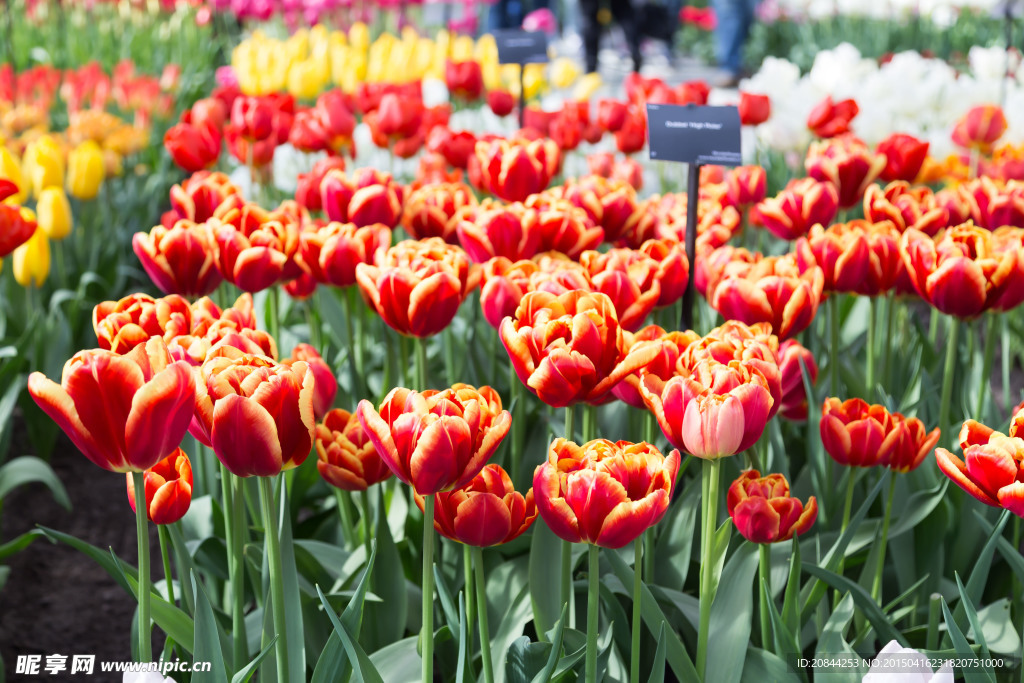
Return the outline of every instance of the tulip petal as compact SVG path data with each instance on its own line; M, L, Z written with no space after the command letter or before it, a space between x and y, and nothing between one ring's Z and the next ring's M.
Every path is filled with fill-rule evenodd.
M98 466L111 471L125 472L129 469L122 463L112 462L90 432L81 421L70 396L60 385L47 378L41 372L33 372L28 379L28 390L37 404L68 436L79 450L91 461Z
M214 409L212 443L215 453L229 471L239 476L272 476L279 473L282 467L282 454L278 431L271 414L255 400L232 394L218 400Z
M125 433L128 460L132 466L143 470L148 469L174 451L180 444L195 412L195 383L193 374L187 363L179 361L159 372L136 392L132 400L132 408L126 422Z
M458 539L463 543L474 546L485 547L502 543L511 531L511 514L509 509L499 497L491 493L478 493L468 497L458 507L454 521L454 529Z
M964 463L952 453L943 448L937 448L935 454L937 464L942 472L965 491L983 503L995 507L1000 507L999 501L984 491L969 477Z
M472 454L473 436L466 421L462 417L442 416L425 428L418 436L414 450L409 460L410 475L414 489L421 495L430 495L441 491L453 485L461 473L458 465L468 462Z

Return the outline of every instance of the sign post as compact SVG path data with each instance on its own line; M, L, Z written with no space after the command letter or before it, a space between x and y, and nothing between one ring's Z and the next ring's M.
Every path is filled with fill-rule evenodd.
M653 160L681 162L687 164L687 215L685 246L689 267L688 285L684 293L680 325L682 330L693 329L695 250L697 234L700 168L704 165L738 166L742 164L739 112L735 106L714 106L647 104L649 157Z
M521 129L524 125L525 107L525 84L524 73L526 64L535 63L545 63L549 62L547 34L537 31L533 32L516 29L494 31L494 37L497 45L499 62L503 64L518 64L520 68L519 124Z

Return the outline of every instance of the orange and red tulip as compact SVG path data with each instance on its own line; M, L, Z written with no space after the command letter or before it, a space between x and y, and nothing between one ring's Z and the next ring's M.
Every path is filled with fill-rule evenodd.
M284 207L270 212L254 204L245 203L240 206L232 206L228 201L219 206L216 217L205 223L216 246L217 265L224 279L246 292L259 292L283 280L293 279L302 272L294 260L299 245L300 219Z
M965 319L973 318L987 310L1008 311L1024 301L1024 253L1018 244L1000 243L993 239L993 233L968 223L945 230L936 240L912 228L904 233L900 243L901 254L911 282L920 296L941 312Z
M900 234L912 228L933 236L941 229L947 227L951 215L955 214L964 217L957 224L966 220L969 216L970 210L958 193L945 194L946 202L939 202L940 197L925 186L912 186L904 181L895 181L882 188L876 185L869 186L865 194L863 203L865 219L873 223L880 223L887 220L892 222Z
M504 140L477 141L475 155L480 164L484 186L489 192L506 201L522 201L531 195L540 192L546 188L558 167L560 161L558 149L552 142L553 150L546 147L542 140L512 142Z
M863 286L869 267L869 256L870 252L866 234L869 223L863 220L856 220L851 222L831 225L826 229L819 225L813 226L808 236L798 241L796 251L797 262L802 270L820 266L824 276L823 292L854 292Z
M219 286L223 279L216 265L217 248L205 226L198 225L188 220L179 220L170 230L160 225L154 227L149 233L139 232L133 236L132 247L143 267L155 285L166 294L177 294L191 298L204 296L211 293Z
M839 102L834 102L831 96L827 96L812 109L807 120L807 126L814 135L823 138L830 138L845 134L850 131L850 124L860 111L855 99L846 99Z
M905 418L901 413L891 413L880 405L870 405L861 399L855 398L842 402L837 398L829 398L823 403L820 431L823 444L827 453L837 462L844 465L862 467L884 466L900 472L905 472L916 468L934 447L940 435L939 428L927 432L922 422L916 418Z
M190 334L193 328L192 311L187 301L179 295L171 295L158 299L142 293L127 296L117 301L107 301L97 304L93 310L92 323L100 348L119 354L124 354L145 343L152 337L161 337L166 343L177 336Z
M272 476L301 465L312 449L315 423L313 408L315 387L313 370L302 360L289 365L281 364L267 357L249 354L230 346L218 346L198 370L195 397L195 415L190 432L200 441L210 446L227 469L238 476Z
M399 223L402 213L404 192L389 174L368 168L356 169L350 178L340 171L336 170L329 171L320 185L322 206L329 219L333 221L350 222L362 227L379 223L394 229Z
M817 380L818 368L812 353L795 339L790 339L780 345L778 354L779 360L778 364L781 378L781 397L779 413L789 421L805 421L808 415L808 400L804 383L803 368L806 368L807 376L812 386Z
M305 362L312 372L314 377L313 409L315 418L319 420L330 411L337 393L338 385L334 372L313 346L305 343L300 343L294 348L291 356L283 360L282 364L291 365L298 361Z
M465 486L454 490L437 493L435 500L434 527L438 532L451 540L471 546L486 547L507 543L518 537L532 525L538 515L532 488L527 491L526 495L516 492L509 476L501 466L493 463L487 465ZM424 497L415 493L415 501L422 511L424 506Z
M465 207L474 207L477 203L471 189L463 183L438 183L425 185L410 192L406 201L402 218L402 225L413 239L421 240L432 237L439 237L449 244L458 244L456 226L459 222L456 218L456 214Z
M593 224L586 211L565 200L558 199L550 202L540 209L537 216L538 225L537 229L540 235L539 251L558 251L573 259L579 258L580 254L589 249L595 249L603 241L604 233L602 228Z
M466 385L457 385L442 391L430 390L418 393L404 388L394 388L386 397L378 410L367 400L360 401L356 413L364 431L385 463L400 480L412 486L416 494L425 496L466 486L479 474L509 430L511 419L509 412L501 408L500 398L494 390L485 386L478 390Z
M179 446L194 412L195 382L190 366L183 362L172 362L162 338L152 338L123 355L100 349L79 351L65 364L60 385L38 372L31 373L28 382L29 393L42 410L61 427L80 451L96 465L114 472L142 472L151 468Z
M742 166L732 169L726 176L726 195L731 205L743 210L759 203L765 199L767 183L767 175L764 167L756 166Z
M537 212L518 204L508 206L488 208L480 211L474 216L459 220L456 227L459 242L473 261L477 263L484 263L495 257L503 257L513 261L532 258L540 248L541 234L539 230Z
M575 543L588 543L614 549L624 547L662 519L668 507L680 462L679 452L674 450L665 457L656 447L646 443L615 442L599 439L580 445L559 437L550 446L547 460L535 470L533 485L538 512L548 526L561 539Z
M439 333L454 319L460 305L476 283L470 272L470 261L460 248L446 243L439 237L420 241L407 240L377 254L374 265L361 263L356 266L356 279L364 296L386 323L400 334L423 338Z
M580 254L580 263L588 273L592 290L605 294L612 300L621 327L631 332L637 331L660 300L660 282L657 278L659 263L642 252L626 249L613 249L606 252L588 250Z
M886 165L880 175L881 179L886 182L901 181L914 182L921 170L928 155L929 143L910 135L899 133L894 133L879 143L875 151L886 157Z
M768 198L757 205L757 211L764 227L780 239L793 240L805 235L814 224L829 225L838 213L839 203L839 196L835 185L830 182L820 182L812 178L803 178L791 180L784 190L774 197Z
M382 224L358 227L351 223L345 224L332 222L314 229L300 233L300 244L296 259L300 266L318 282L339 287L346 287L356 283L356 266L361 263L372 264L378 251L387 250L391 241L391 230Z
M627 375L643 365L656 353L653 349L640 349L632 353L624 347L623 333L618 321L612 301L604 294L573 290L558 296L547 292L531 292L523 298L514 317L504 318L499 329L501 339L519 379L543 402L554 407L563 407L579 402L598 404L609 400L611 389Z
M940 470L962 489L986 505L1007 509L1020 517L1024 517L1024 471L1020 468L1024 459L1024 444L1021 440L1020 422L1015 418L1007 436L972 420L965 421L959 436L960 446L964 454L963 460L944 448L938 448L935 452L936 460Z
M811 496L805 504L790 495L789 483L783 474L770 474L762 477L756 469L744 470L731 485L727 494L727 510L737 529L744 538L751 542L764 544L788 541L795 535L801 535L808 531L816 519L818 510L815 496Z
M639 248L639 252L652 258L658 262L658 268L655 275L655 279L659 284L660 293L656 307L661 308L672 305L682 297L688 285L689 266L684 243L663 239L652 239L644 242Z
M760 373L738 363L726 365L704 358L684 376L674 376L666 382L653 375L641 373L640 391L649 410L653 412L663 432L670 443L697 457L711 460L733 455L753 445L763 432L774 403L766 381Z
M647 363L626 376L612 389L616 398L631 406L646 410L646 404L640 390L641 374L653 375L666 382L682 371L681 360L688 346L701 338L691 330L666 332L657 326L651 325L634 335L627 335L630 349L641 344L653 347L658 351ZM651 334L655 334L653 339L647 339Z
M303 207L311 212L318 212L323 210L322 196L320 188L324 178L330 171L335 170L343 172L347 165L341 156L330 156L316 162L310 172L299 174L297 178L297 186L294 199Z
M836 138L811 143L805 162L805 166L810 177L822 182L828 181L837 187L840 208L849 208L861 201L867 188L879 175L886 165L886 159L883 155L874 153L861 141L851 135L844 135Z
M467 169L469 158L474 155L477 139L476 135L470 131L463 130L453 131L446 126L436 126L427 137L426 146L428 151L441 154L448 165L458 169Z
M229 197L235 196L240 199L240 190L225 174L217 172L199 171L188 178L182 184L172 186L170 193L171 210L162 217L162 224L170 230L178 220L185 219L201 225L214 216L217 209Z
M953 141L959 146L987 151L1005 132L1008 126L1005 115L999 106L993 104L977 105L967 112L957 123L952 134Z
M317 468L322 477L333 486L346 491L362 491L391 477L392 472L377 453L376 449L364 431L356 415L341 409L334 409L326 414L322 423L317 424L315 430L315 447L318 459Z
M181 448L177 449L144 472L146 506L148 519L155 524L171 524L180 520L188 511L192 498L193 478L190 460ZM131 473L126 473L128 498L131 509L134 513L136 509L135 492Z

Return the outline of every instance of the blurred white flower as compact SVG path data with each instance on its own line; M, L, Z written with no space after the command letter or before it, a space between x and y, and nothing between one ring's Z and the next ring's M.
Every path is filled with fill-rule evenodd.
M876 663L862 679L862 683L953 683L954 679L951 664L945 664L935 673L928 664L928 658L923 654L911 648L904 648L896 641L892 639L878 654Z
M125 672L123 675L122 683L175 683L174 679L169 677L164 677L160 672Z

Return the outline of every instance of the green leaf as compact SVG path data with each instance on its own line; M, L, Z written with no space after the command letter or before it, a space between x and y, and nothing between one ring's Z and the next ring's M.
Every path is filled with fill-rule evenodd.
M1012 619L1010 601L1006 598L1002 598L977 611L977 620L989 649L996 654L1015 655L1021 650L1021 640ZM977 642L977 636L973 633L966 634Z
M178 577L190 575L196 568L188 551L179 524L172 524L165 527L168 529L177 570ZM187 612L194 615L196 607L196 600L191 582L179 581L183 595L183 603Z
M532 614L529 597L529 587L524 586L511 602L505 614L493 636L490 644L481 644L481 647L490 647L495 669L494 673L496 683L504 683L505 661L506 654L512 644L521 634L524 626L530 621Z
M419 683L421 679L421 659L417 652L417 637L413 636L393 643L379 650L371 655L370 659L376 667L382 678L389 683Z
M151 588L150 601L153 622L159 626L167 635L191 653L194 636L194 624L192 619L184 612L175 606L170 604ZM138 598L138 589L137 570L124 563L111 550L110 555L123 579L127 584L133 597Z
M896 640L902 647L909 647L905 637L899 630L895 628L868 593L863 587L840 575L812 563L803 562L803 570L821 579L842 593L850 592L854 601L874 628L880 639L885 642Z
M788 628L783 621L781 616L777 609L766 581L759 581L759 587L763 595L769 614L769 620L773 629L775 651L796 653L800 651L797 635Z
M311 683L334 683L345 679L348 669L348 659L339 633L335 629L329 638L314 669ZM372 550L364 572L351 599L339 619L352 631L358 634L361 625L363 609L370 577L375 563L377 544L376 539L372 545ZM333 610L328 607L328 613L333 614Z
M357 680L369 683L384 683L383 679L368 656L355 639L345 624L337 617L319 586L317 586L317 592L326 612L334 626L336 632L340 637L349 660L352 664Z
M1001 536L1011 514L1009 510L1004 510L1000 515L999 519L989 535L983 547L974 560L972 570L965 589L961 591L961 596L966 595L968 599L960 601L953 613L958 623L962 623L968 603L972 604L980 600L982 592L987 582L992 560L998 540ZM956 578L959 586L959 577Z
M532 536L529 555L529 581L532 610L535 629L538 634L543 634L551 629L563 604L560 588L561 583L560 574L561 540L544 524L534 524L532 528Z
M758 550L756 544L744 543L730 559L723 570L721 582L713 603L709 628L706 679L718 683L738 683L742 678L745 658L735 654L746 651L750 638L754 602L751 587L758 564ZM732 525L731 520L727 520L727 524Z
M944 598L939 597L948 633L959 658L968 659L976 659L977 657L953 617ZM962 667L961 672L966 683L990 683L994 681L994 677L990 676L987 672L975 667Z
M669 664L677 678L684 681L694 681L699 679L692 661L678 633L670 629L667 633L667 657ZM653 634L655 630L668 621L664 613L647 585L641 583L641 612L643 620L649 631ZM634 577L633 570L615 553L606 553L605 557L611 565L614 573L624 585L629 586L633 584Z
M274 636L256 657L232 677L231 683L247 683L265 658L274 650L274 646L278 638Z
M844 637L844 633L852 620L855 612L855 608L852 595L847 593L840 601L826 623L818 639L815 654L816 658L824 659L840 655L854 657L859 657ZM831 668L827 669L828 681L835 683L859 683L866 672L863 667L859 666L844 668ZM827 672L821 669L814 672L819 676Z
M438 565L434 563L433 570L435 581L435 586L438 598L441 603L446 625L454 631L458 627L460 616L453 600L446 580ZM442 624L437 624L438 628Z
M398 640L405 634L409 608L409 597L401 557L393 537L391 528L382 504L382 496L378 491L375 508L375 538L377 558L370 581L373 592L382 600L365 606L364 641L369 649L377 649ZM405 497L397 494L392 502L400 500L404 503Z
M28 546L38 537L43 535L41 531L37 529L33 529L20 535L8 542L0 545L0 561L22 550Z
M466 683L467 659L467 643L470 639L467 621L467 613L465 602L465 592L459 592L459 616L458 620L459 634L459 640L458 661L456 673L456 683Z
M563 605L560 617L554 629L554 633L551 638L551 651L543 669L532 679L530 683L549 683L554 672L558 664L561 653L563 640L565 623L567 619L567 605Z
M784 660L772 653L755 647L747 648L744 672L747 681L762 681L776 683L800 683L801 679Z
M40 483L46 486L51 492L56 502L67 510L71 510L71 503L65 488L48 463L35 456L22 456L11 460L0 467L0 502L14 489L29 483ZM4 399L0 399L0 403L6 399L6 394Z
M663 622L660 627L654 659L653 658L651 673L647 683L664 683L665 665L667 644L666 633L666 624Z
M986 660L990 656L988 647L975 608L960 579L958 574L954 574L961 600L961 605L964 609L974 637L974 641L980 646L982 658ZM985 667L985 671L994 677L994 673L990 667Z
M14 422L12 419L13 412L22 391L26 385L26 377L22 374L18 374L13 377L0 399L0 443L3 443ZM5 496L0 492L0 501ZM0 468L0 473L2 473L2 468Z
M306 663L303 616L294 551L294 546L291 529L291 520L281 485L283 478L279 478L275 499L278 503L281 557L281 575L284 592L285 614L285 624L289 653L288 662L289 666L288 681L301 681L306 679ZM276 290L271 290L272 294L276 295Z
M555 651L550 643L538 642L533 642L526 636L521 636L512 642L509 647L505 663L506 677L507 683L527 683L533 678L540 675L550 656Z
M795 534L792 541L792 552L790 560L790 568L785 591L782 614L782 620L786 627L791 633L798 634L800 629L799 599L801 570L800 547L798 538Z
M194 635L193 655L196 661L210 662L211 666L209 671L198 672L192 673L192 683L227 683L227 677L221 644L219 628L208 596L201 583L197 582L194 571L190 576L193 591L197 599Z
M662 587L682 591L687 577L692 559L692 546L695 535L695 527L700 507L700 479L692 479L680 495L681 500L676 501L670 506L667 518L662 522L659 537L654 549L655 565L655 583Z

